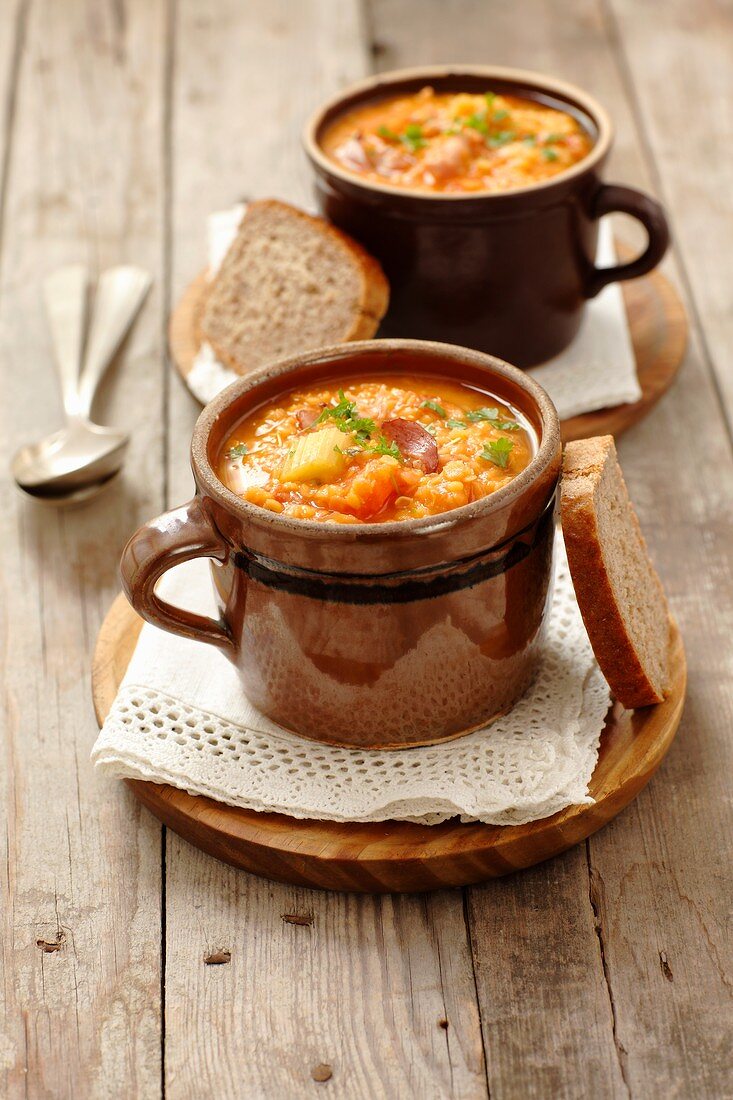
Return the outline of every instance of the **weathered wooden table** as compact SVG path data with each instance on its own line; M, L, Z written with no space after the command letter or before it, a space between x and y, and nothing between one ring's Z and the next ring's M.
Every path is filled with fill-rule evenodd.
M38 281L58 264L85 259L93 269L130 260L155 272L155 290L101 402L101 417L134 433L125 478L96 502L75 511L47 511L23 502L4 477L1 538L5 743L1 785L7 826L1 877L4 1016L0 1032L0 1094L4 1097L305 1097L562 1097L731 1097L731 856L733 463L731 453L733 318L733 13L715 2L602 0L496 2L459 0L5 0L0 10L0 294L3 468L18 444L55 427L60 415ZM584 84L610 107L619 132L610 177L652 188L668 206L677 242L666 269L683 289L693 325L689 356L673 393L620 443L622 461L686 640L690 670L689 702L678 738L658 776L625 813L584 846L532 871L461 892L374 899L285 888L232 871L164 832L121 786L95 776L87 758L96 733L89 692L89 657L99 623L117 589L116 563L126 536L141 520L190 495L187 447L197 408L166 363L166 319L171 303L203 262L205 215L244 194L304 199L309 185L298 138L304 116L323 96L372 69L446 60L494 62L546 70ZM232 954L222 966L204 961L222 950Z

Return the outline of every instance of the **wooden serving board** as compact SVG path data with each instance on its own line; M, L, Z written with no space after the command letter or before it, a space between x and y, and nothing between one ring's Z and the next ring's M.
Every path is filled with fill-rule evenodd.
M549 818L520 826L493 826L461 823L456 819L431 827L393 821L378 823L336 823L293 819L283 815L234 808L169 786L134 780L125 781L138 799L162 822L192 844L227 863L265 877L297 885L367 893L410 892L471 884L527 867L558 854L585 839L618 814L648 782L666 754L677 729L683 708L686 688L686 661L681 637L675 625L671 639L672 689L664 703L630 713L617 704L611 706L601 740L599 759L589 787L595 804L571 807ZM120 594L106 616L97 641L92 670L93 700L100 726L109 711L136 644L142 621Z
M645 417L672 384L683 360L687 342L687 321L684 306L674 286L664 275L656 271L648 275L622 284L622 288L636 361L637 372L643 395L639 401L570 418L561 422L564 442L606 434L618 435ZM183 294L171 316L169 326L169 343L174 364L186 384L199 348L198 319L207 282L205 270L196 277ZM619 259L627 259L631 254L629 247L617 242L616 247Z

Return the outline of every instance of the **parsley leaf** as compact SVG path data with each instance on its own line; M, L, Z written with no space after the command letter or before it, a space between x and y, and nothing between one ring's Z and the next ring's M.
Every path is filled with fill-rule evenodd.
M426 146L427 142L424 138L421 125L412 123L407 125L404 134L400 135L400 140L414 152Z
M537 141L536 135L531 134L526 136L522 139L524 144L532 146L536 145Z
M426 408L431 410L444 419L447 415L445 410L438 402L431 400L427 400L422 403L421 408Z
M243 458L248 452L247 444L242 442L231 447L226 453L226 458L228 459Z
M451 428L464 428L467 426L465 421L457 419L450 418L446 420L446 425Z
M389 443L380 431L373 440L372 434L376 432L376 424L373 419L359 416L354 402L347 399L343 389L338 389L339 400L336 405L324 408L314 424L318 424L328 419L333 419L338 428L344 433L353 435L356 448L349 448L346 453L352 455L362 452L391 456L402 462L402 454L395 443Z
M380 125L377 130L378 135L386 140L398 142L400 140L400 136L394 131L384 125Z
M466 419L472 422L487 421L496 429L504 431L514 431L519 430L520 425L517 421L509 419L504 419L500 416L498 408L489 408L483 407L475 410L471 410L466 413Z
M324 408L320 415L315 423L320 423L329 418L333 419L340 430L346 433L350 433L355 435L357 442L361 443L368 439L377 426L371 418L360 417L357 412L355 403L348 400L345 395L343 390L339 389L338 393L339 401L336 405Z
M514 446L514 442L506 437L502 437L486 445L480 457L502 468L507 467L510 454Z
M491 92L487 92L484 97L486 101L488 109L492 109L494 101L496 97L495 93Z
M500 131L490 136L489 141L489 145L492 147L499 147L515 139L516 135L514 131Z
M542 155L545 160L551 162L558 160L558 155L553 149L547 148L542 148Z
M396 443L388 441L381 433L376 442L373 442L371 446L364 448L370 453L390 456L401 462L403 457Z
M483 407L473 410L469 410L466 414L466 419L472 422L484 421L485 420L492 421L498 419L499 415L499 408L490 408Z
M557 143L563 140L563 136L559 134L555 133L551 133L546 136L543 142L548 145Z
M493 119L496 123L504 120L509 117L509 111L503 109L493 113Z
M477 113L463 119L464 126L471 128L485 135L488 134L489 128L485 113Z

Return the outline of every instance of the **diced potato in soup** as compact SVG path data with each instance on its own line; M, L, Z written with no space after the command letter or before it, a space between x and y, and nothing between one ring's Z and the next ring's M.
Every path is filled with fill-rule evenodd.
M216 470L223 483L245 501L291 518L346 523L398 521L436 515L486 497L509 483L531 461L535 445L533 430L519 412L492 395L436 377L378 377L360 380L346 379L292 392L243 419L225 443Z
M586 157L594 144L589 134L572 114L531 99L497 94L437 93L428 86L416 94L385 99L357 107L336 119L325 133L320 144L331 159L350 172L371 181L413 190L453 193L509 190L550 180Z

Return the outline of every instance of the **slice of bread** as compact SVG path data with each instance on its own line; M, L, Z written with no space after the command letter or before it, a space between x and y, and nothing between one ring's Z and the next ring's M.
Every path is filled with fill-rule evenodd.
M661 702L668 686L670 617L666 597L660 580L652 564L618 461L613 437L605 436L568 443L565 449L561 487L561 519L569 566L579 606L597 661L613 693L625 708L634 708Z
M356 242L324 221L277 200L251 202L207 295L199 322L199 336L211 345L218 359L242 375L267 362L323 345L372 338L389 302L389 286L379 264Z

